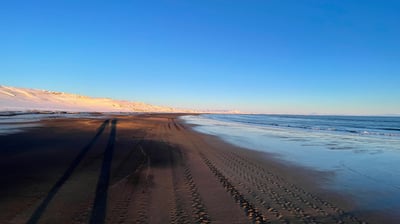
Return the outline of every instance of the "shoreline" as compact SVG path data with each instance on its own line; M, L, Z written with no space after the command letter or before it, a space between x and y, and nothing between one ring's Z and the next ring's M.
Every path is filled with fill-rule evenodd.
M398 174L399 166L396 162L399 158L398 149L399 138L395 135L390 137L378 137L372 133L379 133L379 129L385 131L385 122L388 127L396 125L398 121L389 119L381 120L367 120L355 121L348 125L341 123L345 120L351 121L351 117L335 121L336 117L325 120L318 120L314 122L314 118L301 119L297 117L293 118L280 117L279 119L266 116L261 117L229 116L210 115L198 118L194 116L182 117L185 121L191 124L197 124L194 129L202 133L214 135L231 144L253 150L265 152L278 160L282 160L283 164L293 163L298 167L325 172L330 181L326 183L322 183L328 191L337 192L354 201L357 213L364 213L377 212L386 217L395 217L400 223L400 217L397 213L400 205L398 200L400 195ZM369 130L364 134L350 134L340 131L351 127L357 123L360 129ZM333 128L331 132L320 131L329 129L329 127ZM316 131L305 131L309 128ZM275 120L280 124L274 125ZM370 122L376 122L375 126ZM286 129L286 124L290 124ZM367 128L369 123L371 127Z
M26 131L6 136L0 136L0 144L6 146L0 151L1 173L3 180L0 196L5 199L0 202L1 215L0 223L25 223L36 213L38 223L52 222L67 223L87 223L91 220L100 220L99 223L132 222L165 223L178 222L199 223L253 223L312 222L331 223L341 221L348 223L360 223L365 220L369 223L392 222L379 214L366 214L355 211L355 206L347 196L322 189L320 183L329 180L330 173L314 171L281 161L272 155L234 146L217 137L197 132L178 118L183 114L139 114L122 116L117 115L104 119L76 118L62 118L40 121L43 125ZM99 183L104 182L105 195L98 192ZM41 211L35 213L46 197L48 201ZM57 182L59 186L49 199L49 195ZM63 176L65 181L59 181Z

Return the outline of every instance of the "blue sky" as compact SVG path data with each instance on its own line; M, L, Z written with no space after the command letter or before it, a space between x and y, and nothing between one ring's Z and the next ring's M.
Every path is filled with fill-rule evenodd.
M0 84L68 92L98 97L109 97L184 108L207 109L236 109L246 112L270 113L375 114L400 114L400 1L312 0L307 1L299 0L225 1L221 0L167 1L118 1L50 0L46 1L3 1L0 6Z

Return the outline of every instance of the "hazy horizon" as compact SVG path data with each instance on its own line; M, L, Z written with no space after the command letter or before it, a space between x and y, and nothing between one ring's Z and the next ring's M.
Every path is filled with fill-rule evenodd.
M363 5L356 1L318 2L314 1L204 1L198 2L176 1L124 1L116 3L106 3L94 1L77 1L63 2L39 1L5 2L0 9L0 48L0 85L58 91L96 97L107 97L120 100L139 101L156 105L199 110L238 110L245 113L280 114L367 115L399 116L400 80L400 31L397 24L400 19L400 3L393 1L363 1Z

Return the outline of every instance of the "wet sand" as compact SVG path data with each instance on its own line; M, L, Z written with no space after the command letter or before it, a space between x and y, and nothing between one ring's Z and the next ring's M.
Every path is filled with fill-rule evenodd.
M115 116L105 119L56 119L40 121L43 126L32 128L24 132L0 137L0 173L1 177L0 192L0 223L361 223L365 221L369 223L387 223L391 220L378 214L364 213L356 210L350 199L333 192L328 192L319 187L321 182L328 181L329 173L321 173L286 164L267 154L248 150L230 145L214 137L192 131L190 126L180 121L177 115L158 114L154 115Z

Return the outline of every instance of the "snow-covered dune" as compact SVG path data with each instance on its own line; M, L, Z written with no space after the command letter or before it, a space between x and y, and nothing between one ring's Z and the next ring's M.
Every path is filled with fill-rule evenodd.
M96 98L60 92L56 92L44 90L12 87L0 85L0 111L24 111L31 110L54 111L81 112L193 112L189 111L180 110L168 107L155 106L139 102L133 102L103 98Z

